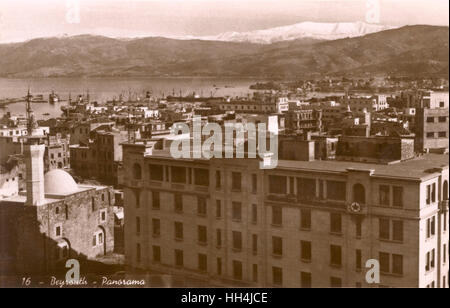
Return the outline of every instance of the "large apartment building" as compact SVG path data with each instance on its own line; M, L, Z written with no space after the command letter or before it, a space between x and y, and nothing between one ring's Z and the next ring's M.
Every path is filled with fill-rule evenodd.
M123 144L124 158L125 252L127 265L132 268L207 279L210 285L278 287L448 287L449 256L448 215L448 156L431 154L410 160L391 164L373 164L357 162L325 161L279 161L276 169L261 170L257 159L173 159L168 150L169 140ZM366 262L372 259L379 261L381 275L379 284L368 284L366 280Z
M117 171L122 160L122 149L119 143L126 141L128 138L128 132L108 129L109 130L99 130L91 132L92 139L88 142L70 146L71 167L77 175L87 178L94 178L108 184L117 184Z

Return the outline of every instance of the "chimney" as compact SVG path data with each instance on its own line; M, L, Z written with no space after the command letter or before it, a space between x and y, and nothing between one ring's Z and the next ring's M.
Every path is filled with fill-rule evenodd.
M39 139L33 138L29 138L24 150L26 167L26 187L27 197L25 205L38 206L44 204L45 200L44 185L44 161L43 159L45 151L45 144L39 144Z

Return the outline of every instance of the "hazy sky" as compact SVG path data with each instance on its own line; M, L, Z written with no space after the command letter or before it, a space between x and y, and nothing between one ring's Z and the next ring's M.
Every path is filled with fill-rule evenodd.
M449 12L449 0L444 0L0 0L0 42L22 41L30 38L65 35L88 34L99 34L113 37L160 36L211 35L229 31L248 31L292 24L304 21L335 22L367 21L368 7L370 3L379 3L380 10L377 19L381 24L394 25L420 24L443 25L448 26ZM79 15L67 9L77 7L71 4L78 2Z

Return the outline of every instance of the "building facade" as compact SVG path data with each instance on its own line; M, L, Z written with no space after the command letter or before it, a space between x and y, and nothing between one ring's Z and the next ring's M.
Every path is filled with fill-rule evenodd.
M448 109L442 109L440 108L436 109L422 108L417 110L416 119L416 125L415 129L416 133L416 142L418 152L429 151L449 150L449 123L448 121L449 117Z
M118 170L122 160L122 148L120 144L128 139L128 133L125 131L94 131L91 135L91 141L77 145L70 146L71 167L77 175L87 178L95 178L107 184L117 184Z
M274 287L448 287L448 155L428 155L419 159L389 165L331 161L279 161L277 169L259 170L259 161L247 159L174 160L166 149L156 150L153 144L124 144L125 255L127 266L144 270L155 270L172 274L190 275L206 279L213 285L241 285ZM379 284L368 284L366 280L366 262L373 259L380 263L381 280Z
M0 245L0 269L2 273L52 273L56 271L65 269L65 260L75 258L81 261L94 259L98 256L112 252L114 248L114 193L111 187L87 186L77 185L71 176L63 170L56 169L44 174L44 165L43 160L46 146L37 142L25 145L25 156L27 177L26 191L0 201L0 238L2 245Z

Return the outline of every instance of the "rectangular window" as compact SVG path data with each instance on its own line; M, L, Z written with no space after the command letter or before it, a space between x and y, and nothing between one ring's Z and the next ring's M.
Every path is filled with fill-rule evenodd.
M431 195L431 201L434 203L436 200L436 183L434 183L432 184Z
M403 275L403 257L402 255L398 255L394 254L392 255L393 261L393 272L394 274Z
M181 250L176 249L175 252L175 266L178 267L183 267L184 265L184 260L183 251Z
M332 233L341 234L342 232L342 218L341 214L335 213L330 213L330 232Z
M233 243L233 249L238 250L242 250L242 233L237 231L233 231L232 233Z
M434 123L434 117L427 117L427 123Z
M311 273L303 272L301 272L301 288L311 288L312 286L312 277Z
M242 280L243 276L242 275L242 262L234 260L233 261L233 278L236 280Z
M403 240L403 221L393 221L393 240L396 241L402 242Z
M242 217L242 204L239 202L233 202L232 205L232 219L235 221L241 221Z
M278 256L282 256L283 252L283 242L281 237L272 236L272 245L273 251L272 249L273 255Z
M160 220L158 219L152 219L152 224L153 236L160 236Z
M434 132L429 132L426 134L427 138L431 138L430 139L435 137L435 136Z
M427 185L427 187L426 202L429 205L431 202L431 185Z
M221 229L217 229L216 232L216 241L217 247L221 247L222 245L222 236Z
M431 259L430 264L431 268L435 268L435 256L436 258L435 253L435 249L432 249L431 254Z
M307 209L301 209L300 212L301 218L300 216L301 221L300 223L302 231L303 230L311 230L311 210Z
M222 275L222 260L219 256L217 259L217 275L220 275L218 276Z
M432 218L431 216L430 223L431 223L430 226L430 232L431 236L434 236L436 233L436 218L434 215Z
M136 245L136 260L138 263L141 262L141 247L139 243L137 244Z
M253 224L257 224L258 219L257 210L257 206L256 204L252 204L252 222Z
M272 206L272 225L279 226L281 226L283 221L282 216L282 207L274 206Z
M218 169L216 172L216 189L220 189L222 187L221 180L221 173Z
M393 206L395 207L402 208L403 206L403 187L394 186L393 189Z
M216 200L216 218L221 218L222 214L221 200Z
M360 271L362 268L362 254L361 250L357 249L355 255L355 260L356 270Z
M443 131L442 132L438 132L438 137L441 138L447 138L447 132Z
M390 273L390 256L388 253L380 252L379 253L380 271L383 273Z
M206 272L207 270L207 256L204 254L198 254L198 267L199 271Z
M342 250L340 246L332 245L330 245L330 263L332 266L336 266L340 267L342 264Z
M301 178L297 178L297 195L300 200L304 200L306 201L315 199L316 193L316 180L314 179Z
M56 226L55 231L55 235L56 237L60 237L62 234L62 227L60 226Z
M380 205L390 206L390 186L384 185L380 185L379 188L379 199Z
M443 263L445 264L447 261L447 248L446 244L443 244Z
M195 170L194 168L194 184L198 186L209 186L209 170L207 169L200 169L196 168Z
M171 181L174 183L186 184L186 168L184 167L178 167L172 166L171 169Z
M258 236L255 234L253 234L252 237L252 250L253 254L257 254L258 250Z
M390 221L387 219L379 219L379 238L383 240L390 240Z
M153 191L152 194L152 208L155 209L160 209L160 193L156 191Z
M240 192L242 188L242 178L241 173L237 172L232 172L232 190L235 191Z
M282 286L283 281L283 277L282 268L276 267L272 267L273 284L278 286Z
M319 180L319 199L321 200L325 199L324 192L324 182L323 180Z
M202 216L206 216L207 214L207 207L206 198L202 197L197 197L197 209L198 215Z
M271 175L269 177L269 193L272 194L278 194L283 195L287 194L287 177L283 176L279 176Z
M341 201L345 201L346 199L346 182L328 181L327 182L327 199L332 200Z
M140 217L136 217L136 233L139 235L141 231L141 228Z
M106 210L101 210L100 213L100 222L104 223L105 221L106 223Z
M207 230L206 226L198 226L198 242L202 244L206 244L207 242Z
M182 240L184 236L183 227L183 223L179 222L175 222L174 224L175 232L175 239L180 240Z
M149 167L150 180L153 181L163 181L163 166L161 165L154 165L150 164Z
M447 117L443 116L440 116L439 119L439 123L446 123L447 121Z
M152 247L153 253L153 261L156 262L161 262L161 250L159 246L154 246Z
M175 212L179 212L179 213L183 212L183 198L181 194L175 194L174 196Z
M310 262L312 257L312 246L311 242L305 241L301 241L300 245L301 247L301 260L306 262Z
M252 268L253 274L253 282L256 282L254 283L258 282L258 266L257 264L253 264L253 270Z
M253 194L257 193L257 176L256 174L252 174L252 192Z

